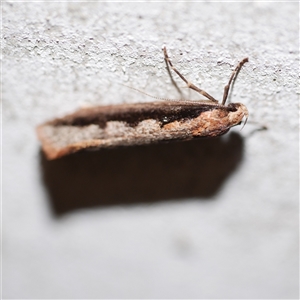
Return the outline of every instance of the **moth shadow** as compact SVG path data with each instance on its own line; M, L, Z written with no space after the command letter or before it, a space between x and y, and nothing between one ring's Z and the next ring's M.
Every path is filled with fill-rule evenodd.
M193 197L210 198L217 193L224 182L242 161L244 144L243 139L238 133L233 132L225 136L211 139L200 139L182 142L173 142L142 146L122 147L111 149L101 149L97 151L83 151L52 161L47 161L41 151L40 155L42 178L48 192L51 206L55 215L58 216L77 209L90 207L147 203Z

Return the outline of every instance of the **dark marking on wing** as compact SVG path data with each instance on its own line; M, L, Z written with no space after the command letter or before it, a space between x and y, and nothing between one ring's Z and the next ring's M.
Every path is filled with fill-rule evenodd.
M108 121L119 121L126 122L129 126L136 127L142 120L153 119L159 121L161 126L176 121L187 119L192 119L198 117L201 113L215 109L219 109L227 111L236 111L236 108L232 106L222 106L214 104L208 104L196 102L186 103L188 102L173 102L160 102L144 103L128 104L109 106L101 106L82 109L74 113L63 118L52 121L51 124L55 126L69 125L70 126L85 126L94 124L100 126L101 128L105 128Z

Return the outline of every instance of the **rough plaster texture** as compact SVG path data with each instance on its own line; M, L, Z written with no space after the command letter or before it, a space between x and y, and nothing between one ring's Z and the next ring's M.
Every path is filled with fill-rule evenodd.
M298 247L299 243L298 176L298 46L298 3L100 3L96 2L16 3L5 2L2 7L3 19L2 59L3 101L3 189L2 193L3 255L3 298L291 298L298 298ZM50 118L72 111L82 105L150 101L148 97L117 84L123 83L143 90L158 97L179 98L166 71L161 50L162 45L167 45L174 64L192 81L217 98L221 98L224 85L237 61L246 56L250 59L240 73L231 96L232 101L245 103L250 110L250 120L258 122L258 125L249 125L238 135L243 142L243 158L238 167L226 179L213 195L195 197L175 197L166 203L163 198L148 206L137 200L133 205L122 205L122 196L118 197L119 204L69 211L57 217L51 207L55 201L42 179L45 169L40 162L39 146L34 129L36 125ZM266 125L268 130L251 133L255 126ZM105 184L118 192L113 183L117 173ZM200 97L185 90L186 96L195 99ZM70 167L76 173L76 155Z

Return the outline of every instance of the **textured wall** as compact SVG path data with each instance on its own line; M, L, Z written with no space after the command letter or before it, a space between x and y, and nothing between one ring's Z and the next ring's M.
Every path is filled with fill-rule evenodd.
M156 298L234 298L298 298L298 248L299 242L298 177L298 74L299 70L298 51L298 3L100 3L94 2L68 3L7 3L3 4L2 74L3 124L3 298ZM251 124L224 139L141 148L78 155L50 164L41 157L34 129L36 125L48 119L72 111L82 105L150 101L146 96L118 84L123 83L145 91L155 96L173 98L179 97L166 71L161 48L167 46L174 64L193 82L220 100L224 86L237 62L245 56L249 57L234 86L230 101L243 103L249 107ZM198 95L183 89L187 98L199 99ZM268 130L252 132L262 125L268 126ZM152 205L141 204L147 200ZM94 208L79 210L74 208Z

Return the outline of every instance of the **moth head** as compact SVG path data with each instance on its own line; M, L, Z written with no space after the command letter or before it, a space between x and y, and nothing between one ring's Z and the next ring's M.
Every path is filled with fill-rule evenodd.
M228 106L228 107L233 109L233 114L232 112L231 119L232 123L236 124L236 125L240 124L243 120L245 117L245 121L241 130L243 129L243 128L246 124L248 119L249 113L247 108L244 104L240 103L230 103Z

